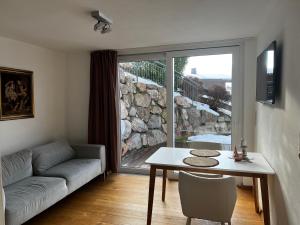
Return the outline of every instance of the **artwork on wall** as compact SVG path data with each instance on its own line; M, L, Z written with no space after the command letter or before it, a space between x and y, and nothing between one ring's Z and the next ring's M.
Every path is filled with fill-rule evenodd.
M33 78L33 72L31 71L7 68L0 67L0 120L12 120L17 119L30 118L34 117L34 109Z

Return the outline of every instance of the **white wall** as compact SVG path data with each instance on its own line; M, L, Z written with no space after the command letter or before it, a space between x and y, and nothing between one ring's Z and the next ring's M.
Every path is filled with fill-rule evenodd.
M267 106L257 102L257 126L256 139L258 151L262 152L276 172L276 176L269 180L270 190L271 212L272 224L277 225L298 225L300 212L300 196L299 192L300 186L300 180L299 176L300 166L300 160L298 156L300 124L300 65L299 57L300 51L300 5L299 1L285 0L276 0L270 11L268 22L258 36L258 40L257 55L272 41L276 39L283 46L283 60L281 84L281 95L275 106Z
M31 119L27 119L6 121L0 121L0 153L1 155L19 150L42 143L46 142L54 138L64 137L66 133L66 111L65 107L66 101L66 55L39 47L21 42L0 37L0 66L16 68L30 70L34 72L34 89L35 111L35 117Z
M88 110L89 104L90 70L90 54L86 52L82 53L70 54L69 53L67 61L68 69L67 106L67 132L68 138L71 143L87 143L88 137Z
M30 119L4 121L0 121L0 156L6 154L10 153L54 139L66 136L66 78L67 74L66 65L66 55L39 47L21 42L0 37L0 66L16 68L30 70L34 72L34 89L35 111L35 117ZM0 224L4 224L4 211L2 203L2 179L0 179ZM1 164L0 166L0 178L1 176Z

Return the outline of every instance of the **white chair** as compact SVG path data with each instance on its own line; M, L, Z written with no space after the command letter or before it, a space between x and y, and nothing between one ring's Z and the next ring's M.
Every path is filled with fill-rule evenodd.
M182 209L183 214L187 217L187 225L191 225L191 219L194 218L208 220L217 222L221 222L222 225L229 224L227 225L231 225L231 219L235 205L236 201L236 188L235 181L234 177L228 176L216 177L216 175L211 176L211 177L207 174L204 175L200 174L192 174L184 172L179 172L179 191Z
M189 148L200 149L218 150L226 150L230 151L231 149L231 145L229 144L223 144L217 143L194 141L188 141L187 143Z
M198 141L189 141L188 143L187 141L189 149L190 148L199 149L219 150L222 150L222 145L219 143L206 142Z

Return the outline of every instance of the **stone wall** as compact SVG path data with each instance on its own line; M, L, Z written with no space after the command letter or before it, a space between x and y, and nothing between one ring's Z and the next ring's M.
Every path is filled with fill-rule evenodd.
M161 144L166 142L167 138L167 122L166 99L166 88L155 84L146 80L142 80L137 83L134 76L121 70L119 73L120 75L120 91L121 123L122 155L125 155L127 151L144 148ZM179 95L175 97L175 114L177 127L176 128L176 135L180 136L182 132L186 132L194 134L215 133L226 133L230 132L230 119L226 117L222 116L215 112L210 112L194 105L192 101L189 98Z
M188 98L183 96L177 96L173 99L175 100L175 104L176 136L182 136L186 134L195 135L208 134L224 134L226 135L231 133L231 118L228 116L212 110L206 108L207 105L199 103L201 107L200 108L194 105L192 101Z

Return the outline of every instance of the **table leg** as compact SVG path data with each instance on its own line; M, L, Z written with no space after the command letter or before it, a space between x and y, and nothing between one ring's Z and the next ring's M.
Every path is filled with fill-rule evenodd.
M167 175L167 171L165 168L163 171L163 176L162 191L162 201L164 202L165 201L166 189L166 183Z
M270 225L270 216L269 201L268 184L268 179L267 175L264 175L264 176L260 178L261 186L262 202L263 206L264 224L265 225Z
M147 225L151 225L152 213L153 205L154 193L155 185L156 169L154 166L151 166L150 171L149 189L148 204L147 222Z
M257 187L257 178L253 177L253 194L255 206L255 209L256 213L260 214L261 212L259 208L258 198Z

